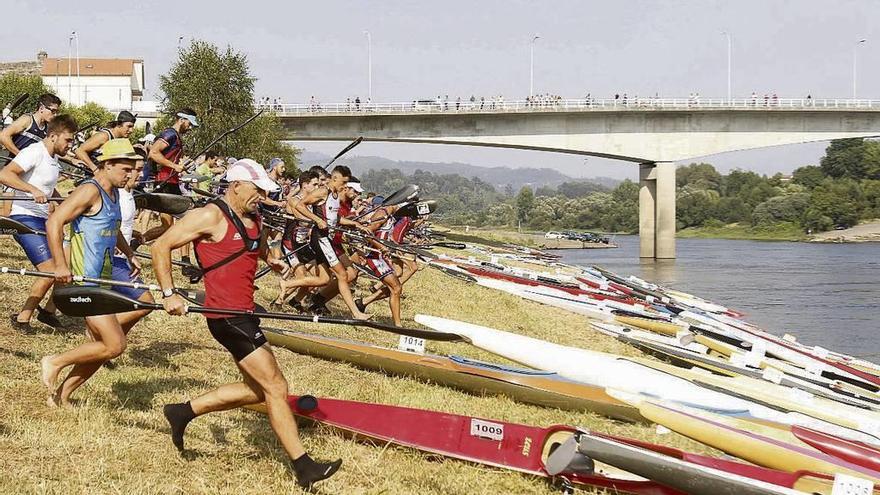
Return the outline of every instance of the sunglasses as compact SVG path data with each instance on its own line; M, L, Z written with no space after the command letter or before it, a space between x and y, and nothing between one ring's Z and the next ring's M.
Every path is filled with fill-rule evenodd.
M59 108L57 107L50 107L42 106L42 108L47 110L53 114L54 115L58 113L59 112Z

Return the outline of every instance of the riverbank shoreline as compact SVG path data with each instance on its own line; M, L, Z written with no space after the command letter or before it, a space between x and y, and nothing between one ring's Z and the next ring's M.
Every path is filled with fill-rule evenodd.
M743 240L836 243L880 242L880 220L872 220L847 229L835 230L810 234L804 233L799 226L789 223L779 224L772 227L754 227L746 225L732 224L715 227L694 227L681 230L676 233L676 238L693 238Z

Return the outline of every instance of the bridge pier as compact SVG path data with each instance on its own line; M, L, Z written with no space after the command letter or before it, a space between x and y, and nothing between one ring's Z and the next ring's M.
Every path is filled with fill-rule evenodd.
M675 166L674 162L649 162L640 164L639 218L640 258L671 259L675 258L675 243L676 221L675 206L676 198L675 193L676 189Z

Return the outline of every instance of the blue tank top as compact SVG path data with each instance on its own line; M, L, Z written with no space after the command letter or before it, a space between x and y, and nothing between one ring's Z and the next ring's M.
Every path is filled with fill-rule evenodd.
M102 202L102 208L95 214L90 216L82 215L71 221L71 252L70 261L72 274L95 278L110 278L112 271L112 261L122 217L118 197L118 192L114 189L114 198L108 195L94 179L89 179L82 184L91 184L99 190Z
M21 133L15 136L13 139L14 144L20 151L31 145L44 139L47 135L47 125L45 125L41 128L37 125L33 114L31 114L31 125Z

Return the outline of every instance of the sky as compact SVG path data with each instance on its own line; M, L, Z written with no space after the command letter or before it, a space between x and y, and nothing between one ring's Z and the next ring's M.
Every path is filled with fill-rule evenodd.
M551 93L573 98L585 96L606 97L619 93L684 97L697 91L705 98L727 95L727 32L731 34L733 95L776 93L781 97L851 97L853 80L853 53L857 49L859 98L880 98L880 25L871 22L877 1L758 0L574 1L334 1L251 0L246 3L225 0L177 2L165 8L128 2L94 2L79 4L54 0L2 0L5 22L0 34L3 61L28 60L44 49L50 57L67 56L69 32L78 31L81 57L144 58L147 77L146 99L156 96L158 77L176 60L179 37L204 40L246 53L256 82L256 96L281 97L285 103L307 102L311 96L328 103L368 94L368 30L372 41L372 97L375 102L410 101L414 99L503 95L507 101L528 96L531 38L540 35L534 46L534 93ZM636 179L638 167L631 163L555 153L424 144L363 143L353 153L401 160L456 161L488 166L549 167L577 177L604 176ZM740 168L771 174L818 162L827 143L810 144L723 154L704 159L723 171ZM295 143L311 150L334 154L347 143Z

